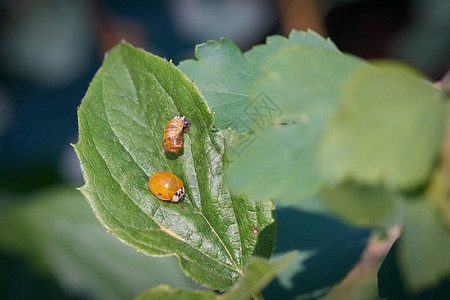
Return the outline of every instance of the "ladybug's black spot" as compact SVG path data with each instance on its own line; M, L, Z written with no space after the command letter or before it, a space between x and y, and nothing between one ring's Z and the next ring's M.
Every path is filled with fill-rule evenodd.
M178 142L179 139L177 138L175 138L175 142Z
M175 125L171 125L170 127L171 129L175 128Z
M171 137L168 137L168 140L171 140Z

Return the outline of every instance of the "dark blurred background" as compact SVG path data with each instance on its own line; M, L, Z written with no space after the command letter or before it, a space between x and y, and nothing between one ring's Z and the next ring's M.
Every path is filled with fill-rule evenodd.
M156 1L132 0L0 0L0 210L3 210L36 191L58 184L82 186L82 179L76 155L69 144L77 142L77 120L76 111L96 71L100 67L105 52L120 41L124 40L159 56L172 59L176 65L182 60L194 57L195 45L210 40L217 40L224 37L234 41L244 52L257 44L263 43L268 35L279 34L286 36L292 29L303 30L310 28L325 36L329 36L341 50L367 59L380 58L395 58L412 64L435 80L439 80L450 67L450 1L446 0L316 0L244 0L236 1L214 0L178 0ZM43 298L71 298L61 290L58 283L44 276L29 278L29 266L20 256L0 251L0 297L11 294L15 284L28 284L37 291L41 287L57 291L50 297L45 292Z

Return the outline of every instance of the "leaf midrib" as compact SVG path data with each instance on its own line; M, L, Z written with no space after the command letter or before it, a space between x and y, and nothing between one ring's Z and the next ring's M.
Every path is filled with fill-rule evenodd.
M196 209L198 212L204 219L210 227L223 246L227 252L231 261L232 261L236 268L236 271L242 275L243 275L243 261L241 258L241 268L239 268L230 252L230 251L218 234L214 228L204 214ZM186 90L185 86L182 81L181 84L183 88L190 97L192 102L200 112L200 116L202 117L204 123L206 124L208 123L205 118L197 104L197 101L194 100L190 92ZM215 149L217 153L220 153L219 149L217 149L212 137L212 133L208 127L207 133L208 139L211 144ZM242 250L242 245L241 230L239 230L239 242ZM232 204L231 193L230 195L230 202L233 209L234 215L236 219L236 213ZM196 175L198 174L194 158L192 161L194 168L196 171ZM200 187L199 183L196 177L197 185ZM174 77L179 79L179 77L174 74ZM172 69L168 69L173 73L174 72ZM242 258L242 251L241 249L240 254ZM170 99L174 102L172 98L168 95ZM164 92L167 93L163 87ZM175 107L177 105L174 103ZM240 229L238 225L238 229ZM201 198L201 192L200 195Z

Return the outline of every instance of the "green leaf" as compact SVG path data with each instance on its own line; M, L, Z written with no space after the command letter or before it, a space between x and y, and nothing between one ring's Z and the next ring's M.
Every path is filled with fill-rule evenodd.
M81 163L86 183L82 190L101 223L123 241L150 255L177 255L183 272L198 282L215 289L227 290L242 275L250 257L254 254L269 257L273 247L275 232L275 210L272 202L253 203L240 196L230 194L223 176L223 148L227 141L219 142L220 136L211 131L212 115L195 86L171 63L122 42L109 52L102 67L94 78L78 113L80 139L75 148ZM159 200L148 189L148 179L155 171L171 171L183 181L186 192L184 200L177 204ZM177 113L186 116L192 123L190 130L184 134L183 154L175 157L166 155L162 148L163 132L166 124ZM257 236L252 232L256 226L261 230Z
M248 194L252 199L280 199L284 202L292 203L299 199L304 199L315 194L319 187L320 177L314 162L320 127L311 122L303 124L290 126L270 127L258 135L255 139L235 161L227 172L230 186L240 192Z
M441 151L441 155L439 165L435 167L434 172L429 181L425 193L426 197L440 213L448 229L450 230L450 106L447 101L447 107L446 126L443 146ZM450 72L449 74L449 82L450 80Z
M167 285L159 286L151 289L141 294L136 300L157 299L198 299L237 300L244 300L251 299L252 295L254 299L262 299L260 295L258 295L260 290L266 286L278 273L288 266L288 264L299 254L294 251L274 262L270 262L265 259L257 257L252 258L244 275L232 288L231 291L221 295L216 295L211 292L190 291L182 289L173 289Z
M138 253L131 248L121 243L114 237L106 232L93 215L83 196L72 187L62 186L57 186L28 196L24 199L16 199L19 204L12 205L3 211L0 217L0 247L5 250L16 255L21 254L27 257L34 265L42 270L49 270L66 289L76 294L83 294L87 293L97 299L130 299L149 287L163 283L168 283L176 287L192 288L196 285L181 273L177 259L173 257L159 258L151 258Z
M328 49L334 51L338 51L336 47L329 39L325 39L311 30L307 32L292 31L287 39L278 35L267 37L267 44L257 46L247 52L243 55L240 49L230 41L221 38L220 42L212 41L196 46L196 60L187 60L180 63L178 68L196 84L215 116L214 124L217 128L225 129L230 127L239 133L246 132L250 130L254 121L254 117L248 107L250 101L254 102L259 93L249 92L250 85L264 74L259 70L264 60L270 55L278 52L279 48L285 45L295 44L304 45L316 49Z
M238 47L230 41L222 38L220 42L212 41L197 46L195 54L198 61L192 60L182 61L178 68L192 80L193 80L207 102L209 107L215 114L215 118L214 125L218 128L225 129L230 127L238 132L244 132L249 130L248 125L251 121L250 117L246 114L245 109L251 96L248 93L248 87L261 73L257 65L252 64L247 61Z
M243 300L248 299L253 295L257 294L261 290L269 283L273 280L275 276L289 265L298 255L298 251L294 251L285 255L279 259L273 262L270 262L262 258L254 257L250 263L244 277L234 286L229 293L224 294L221 298L224 300Z
M267 59L264 64L265 75L256 81L252 88L252 94L263 93L281 108L283 113L279 116L266 114L264 122L285 121L295 121L301 123L278 127L264 127L254 132L254 140L245 150L240 152L228 173L231 187L256 199L275 198L282 202L293 203L316 194L322 184L316 160L316 154L323 127L326 119L337 104L340 86L346 75L363 63L359 59L334 51L295 45L289 45L281 48L278 52Z
M450 169L448 169L448 166L443 165L435 169L434 173L429 182L426 193L426 197L433 206L438 210L442 218L448 229L450 229ZM443 158L442 161L446 161L448 159ZM450 143L447 144L450 146Z
M398 251L400 269L405 286L408 291L415 292L435 286L444 279L450 277L450 233L446 228L440 217L425 199L414 199L407 202L406 211L406 219L404 225L403 233L400 240Z
M346 82L343 88L339 107L327 126L319 152L319 158L324 175L333 180L353 179L369 184L384 184L390 187L404 189L416 187L424 182L429 176L442 140L445 109L442 93L427 82L417 76L415 72L395 64L384 64L379 67L365 66L354 72Z
M328 38L326 39L312 30L308 29L308 32L302 31L291 30L288 38L278 35L269 36L266 40L266 44L262 45L258 45L254 47L248 51L244 54L246 59L254 64L258 65L262 65L266 58L271 55L278 52L278 51L282 46L296 44L318 49L326 49L334 51L339 52L339 51L335 44Z
M392 225L393 218L397 207L397 200L395 195L380 187L368 186L353 182L346 182L334 187L328 187L320 192L321 199L326 205L335 215L348 222L358 226L373 227L386 227Z
M335 51L298 45L289 45L281 47L275 54L268 57L261 66L265 74L251 85L251 94L257 95L263 93L280 107L282 115L272 117L270 121L291 121L306 122L314 118L319 118L322 122L338 104L340 88L348 75L357 68L365 64L361 59Z

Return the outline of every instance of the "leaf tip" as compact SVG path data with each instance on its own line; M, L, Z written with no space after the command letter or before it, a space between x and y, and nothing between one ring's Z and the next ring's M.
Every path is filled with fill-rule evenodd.
M201 53L203 49L208 47L211 46L217 45L220 44L216 41L214 40L210 40L204 43L198 44L195 47L195 52L194 50L195 58L197 59L196 63L197 61L198 63L202 56ZM195 61L194 59L193 61Z

